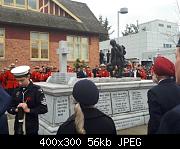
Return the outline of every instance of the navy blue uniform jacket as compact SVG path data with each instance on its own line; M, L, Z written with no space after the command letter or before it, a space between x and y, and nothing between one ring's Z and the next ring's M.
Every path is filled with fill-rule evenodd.
M38 134L39 127L38 114L42 114L47 113L48 110L47 107L45 96L42 89L38 86L30 82L30 83L24 91L22 87L16 90L13 95L12 103L8 112L12 114L16 114L15 119L15 123L14 125L15 135L18 128L19 123L18 122L17 112L15 112L15 110L17 107L19 103L26 102L28 106L29 109L30 107L30 113L26 113L25 120L25 124L26 134Z
M115 125L112 119L108 116L103 113L97 109L95 108L87 108L83 109L82 107L82 110L84 114L85 122L84 127L87 135L88 134L116 134L116 130ZM75 122L74 115L72 115L67 121L60 126L58 130L57 135L64 134L77 134L75 127Z
M180 105L179 105L175 107L171 110L166 113L162 118L159 128L157 133L160 134L180 134Z
M148 92L148 100L150 119L148 125L148 134L155 134L157 131L162 117L166 112L170 110L177 105L180 104L180 88L177 84L176 86L175 80L171 79L166 79L161 81L160 80L159 84L151 88Z
M0 87L0 134L8 134L8 128L7 115L6 117L5 113L9 106L11 102L11 98L1 86Z

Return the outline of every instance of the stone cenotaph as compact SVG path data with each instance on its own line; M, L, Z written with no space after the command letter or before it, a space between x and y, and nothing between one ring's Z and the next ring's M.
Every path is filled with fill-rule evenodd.
M95 106L100 110L110 116L114 120L117 130L123 129L145 124L148 122L149 117L147 99L147 91L155 84L150 80L143 80L136 78L87 78L96 83L100 93L99 96L99 101ZM57 51L59 55L60 65L60 72L55 74L50 78L49 78L47 82L37 82L36 84L42 87L44 91L46 98L48 107L48 111L46 114L40 115L39 121L40 125L39 128L39 134L44 135L55 135L60 125L67 120L68 117L74 113L74 105L72 93L73 86L75 82L80 80L76 78L76 74L71 74L67 73L67 61L68 47L66 41L59 41L59 47Z

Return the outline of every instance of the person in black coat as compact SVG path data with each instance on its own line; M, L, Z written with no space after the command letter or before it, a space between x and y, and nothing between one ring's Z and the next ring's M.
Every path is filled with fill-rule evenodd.
M151 88L148 92L148 101L150 118L148 124L148 134L156 134L162 117L166 112L170 110L177 105L180 104L180 88L177 84L176 86L175 77L175 68L173 63L169 60L164 57L157 57L155 60L155 62L153 68L153 81L159 84Z
M12 99L11 98L4 89L0 86L0 134L9 134L8 123L7 119L7 115L5 113L7 109L8 109Z
M107 60L107 65L110 61L111 54L109 50L108 51L106 54Z
M91 81L89 80L85 79L79 81L74 85L73 90L73 96L77 103L76 104L74 109L75 113L70 117L60 126L57 132L57 135L64 134L116 134L116 130L115 125L111 117L108 116L94 107L93 105L94 105L98 102L99 96L99 91L96 85Z
M180 134L180 105L178 105L164 115L162 118L159 128L157 133L160 134ZM179 86L180 84L180 38L176 47L176 59L175 66L176 78L176 82ZM179 97L176 97L177 100L179 100Z
M47 113L48 110L45 96L43 90L39 87L41 86L36 85L31 81L30 80L30 76L29 72L30 68L29 66L18 66L11 70L11 71L16 78L16 79L19 83L19 88L15 90L12 96L12 102L8 111L10 114L14 114L15 116L14 130L14 134L38 135L39 126L39 122L38 115L41 114ZM22 128L23 122L24 120L25 128L25 133Z
M160 121L160 125L158 129L157 134L180 134L180 105L178 105L172 109L165 114L162 118L161 123Z

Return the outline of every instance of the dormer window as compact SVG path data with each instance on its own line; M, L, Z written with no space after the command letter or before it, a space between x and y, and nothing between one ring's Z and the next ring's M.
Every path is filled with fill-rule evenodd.
M4 5L7 5L14 6L14 0L4 0Z
M28 8L31 9L37 9L37 0L28 0Z
M23 8L25 8L26 4L26 0L4 0L3 3L5 5L9 6L13 6Z
M36 10L38 9L38 5L39 1L35 0L2 0L2 5L7 6L19 8L29 9Z
M25 0L16 0L16 5L17 7L21 7L25 8Z

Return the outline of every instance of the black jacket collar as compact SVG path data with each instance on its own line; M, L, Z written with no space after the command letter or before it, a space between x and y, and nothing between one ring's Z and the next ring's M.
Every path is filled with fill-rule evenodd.
M175 83L175 79L173 78L166 78L168 79L161 80L158 85L166 84L171 83Z

